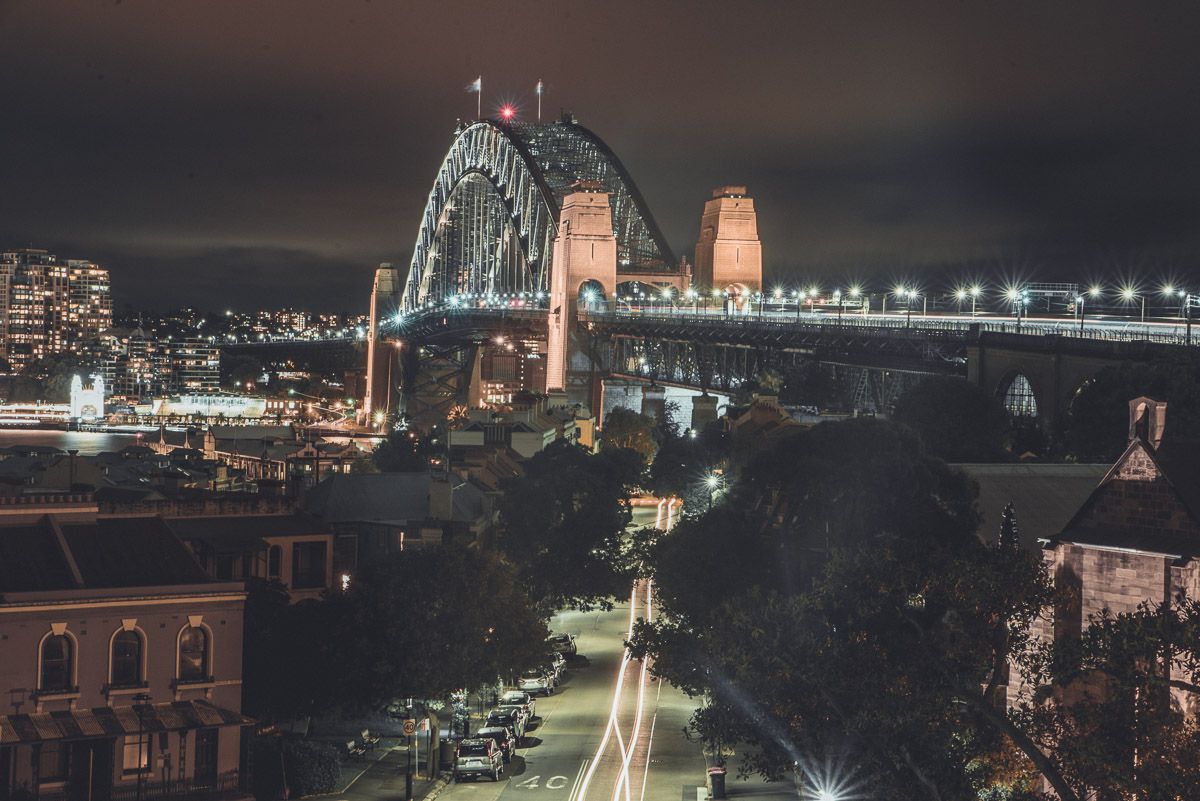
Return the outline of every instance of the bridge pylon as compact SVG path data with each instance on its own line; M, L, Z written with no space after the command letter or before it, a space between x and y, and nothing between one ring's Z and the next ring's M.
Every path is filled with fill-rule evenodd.
M695 253L694 275L696 284L706 289L727 291L739 304L749 295L762 290L762 251L757 229L757 217L753 198L748 197L746 186L723 186L713 190L712 197L705 204L701 222L701 230Z
M565 392L568 402L594 406L596 399L596 366L588 352L586 337L578 328L577 317L580 305L601 304L615 296L617 280L617 246L609 197L598 182L580 181L573 186L574 191L564 198L553 248L547 354L546 387L549 393Z

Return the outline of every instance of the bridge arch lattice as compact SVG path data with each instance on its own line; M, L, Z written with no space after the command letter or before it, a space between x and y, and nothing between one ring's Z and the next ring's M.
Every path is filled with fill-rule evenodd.
M577 181L595 181L609 193L621 271L660 270L675 266L675 259L627 171L609 148L595 134L569 119L547 124L478 121L462 128L442 163L428 197L414 249L403 300L406 313L440 303L452 295L544 294L549 288L553 247L562 201Z

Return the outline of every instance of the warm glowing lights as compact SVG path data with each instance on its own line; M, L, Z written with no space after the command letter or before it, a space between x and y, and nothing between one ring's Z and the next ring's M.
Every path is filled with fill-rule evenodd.
M503 120L510 121L515 117L516 110L512 105L506 104L500 108L500 115Z

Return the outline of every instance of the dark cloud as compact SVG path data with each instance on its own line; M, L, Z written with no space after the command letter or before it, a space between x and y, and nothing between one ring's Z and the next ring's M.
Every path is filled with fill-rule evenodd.
M571 108L621 155L678 253L692 250L701 205L712 185L747 182L758 201L768 270L777 281L839 275L926 280L957 269L995 276L1022 270L1052 277L1139 270L1185 272L1200 257L1200 59L1200 8L1193 3L977 3L611 2L420 3L275 1L231 3L13 2L0 4L0 245L40 244L66 255L104 259L112 269L118 299L151 306L302 303L331 310L364 306L372 264L407 259L429 184L458 117L473 115L473 98L461 87L482 72L488 105L511 98L532 114L532 85L545 78L547 109Z

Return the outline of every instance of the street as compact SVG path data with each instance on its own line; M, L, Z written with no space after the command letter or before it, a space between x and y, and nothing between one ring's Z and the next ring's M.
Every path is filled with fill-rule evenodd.
M639 801L650 799L693 801L706 798L704 757L700 743L687 740L683 732L697 701L649 675L648 666L626 658L623 643L634 621L653 614L652 585L644 581L637 584L626 599L609 612L562 612L552 620L552 630L575 634L579 656L569 663L568 674L555 694L537 700L538 718L523 747L518 749L500 782L481 781L452 784L438 797L459 801ZM664 506L635 509L634 524L671 528L675 510ZM731 786L729 794L759 798L795 798L786 788L753 783Z

